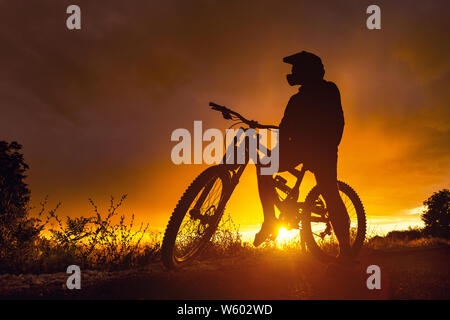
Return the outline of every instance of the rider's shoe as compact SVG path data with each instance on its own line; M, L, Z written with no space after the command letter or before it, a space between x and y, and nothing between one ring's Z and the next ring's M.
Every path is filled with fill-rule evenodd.
M256 248L258 246L266 240L269 239L274 241L277 237L279 232L278 223L278 219L274 219L270 221L264 221L261 227L261 229L255 236L253 244Z

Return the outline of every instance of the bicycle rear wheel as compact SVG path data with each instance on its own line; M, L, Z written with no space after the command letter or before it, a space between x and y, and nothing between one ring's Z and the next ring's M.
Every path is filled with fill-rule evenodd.
M207 169L196 178L187 189L179 201L173 212L166 229L163 240L161 249L162 261L166 268L171 269L179 267L195 259L208 242L216 230L224 211L225 206L228 199L226 195L230 186L230 180L228 172L220 166L215 166Z
M339 245L330 220L327 207L323 197L317 185L309 193L305 200L305 208L302 214L302 230L308 248L312 254L321 260L327 261L331 261L335 259L339 252ZM352 255L356 256L362 247L365 239L366 227L366 219L364 207L358 195L350 186L343 182L338 181L338 187L343 201L350 219L350 240Z

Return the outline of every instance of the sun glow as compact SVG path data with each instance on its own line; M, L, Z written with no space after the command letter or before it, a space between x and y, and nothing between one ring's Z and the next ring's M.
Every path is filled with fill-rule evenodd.
M286 228L282 227L279 229L279 233L278 236L276 240L278 244L285 244L294 241L298 238L299 232L297 229L289 230L289 232Z

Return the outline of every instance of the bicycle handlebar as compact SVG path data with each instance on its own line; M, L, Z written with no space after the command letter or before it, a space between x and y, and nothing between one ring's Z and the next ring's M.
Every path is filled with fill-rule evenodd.
M208 103L212 108L214 110L221 112L223 117L228 120L232 119L231 115L235 116L244 123L248 125L248 126L252 128L267 129L276 129L280 128L278 126L270 125L262 125L255 121L246 119L238 113L227 108L227 107L217 104L213 102Z

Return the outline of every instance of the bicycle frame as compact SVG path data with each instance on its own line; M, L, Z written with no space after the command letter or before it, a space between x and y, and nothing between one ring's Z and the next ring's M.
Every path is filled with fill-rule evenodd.
M230 189L226 196L228 201L249 161L250 157L249 151L250 139L255 139L257 150L262 149L262 154L269 154L271 151L263 145L259 143L260 137L258 133L253 136L245 135L244 139L241 139L241 135L246 133L250 129L260 128L261 129L278 129L278 126L266 125L261 125L254 121L248 120L238 113L216 103L210 102L209 104L213 110L221 112L223 117L229 120L235 117L243 123L248 124L248 128L241 127L233 138L233 142L227 148L221 163L230 178ZM289 228L300 228L300 222L305 218L301 215L306 203L298 201L300 186L307 170L304 164L300 170L293 168L287 171L297 179L292 189L285 185L282 186L287 195L285 199L281 200L279 196L274 199L274 205L280 209L280 218L284 218ZM312 207L311 211L321 216L309 218L315 222L324 222L328 223L329 219L325 217L325 213L323 209L319 207ZM237 151L240 147L239 141L244 144L245 150L244 163L237 163ZM212 186L205 188L205 196ZM231 153L233 157L231 164L228 157ZM256 155L256 164L260 158ZM276 187L277 180L277 176L274 181ZM200 205L204 201L199 201Z
M258 150L262 149L263 153L271 152L265 146L259 143L259 134L253 137L246 134L243 140L242 136L249 128L242 128L242 126L233 139L233 143L229 145L223 158L221 164L228 173L229 173L231 185L230 189L227 194L228 199L234 190L250 160L249 151L250 139L256 139ZM285 185L286 197L283 201L278 196L274 200L275 205L279 208L281 217L286 221L286 226L290 228L300 228L300 222L303 218L301 214L306 203L298 201L299 195L299 190L305 174L307 170L304 165L300 170L293 168L287 171L296 178L295 186L291 189ZM244 163L236 163L237 155L237 151L240 147L240 143L244 143L245 151L245 159ZM326 219L316 218L316 222L326 222ZM230 165L229 155L233 155L234 159ZM275 178L273 182L277 182Z

